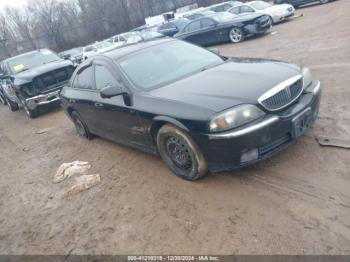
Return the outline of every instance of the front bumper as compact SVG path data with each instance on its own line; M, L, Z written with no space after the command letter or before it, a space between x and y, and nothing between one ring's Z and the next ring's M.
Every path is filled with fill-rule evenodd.
M315 80L306 91L301 96L298 101L281 112L277 113L269 113L262 119L253 122L246 126L229 131L219 133L207 134L191 134L199 146L208 164L209 170L213 172L223 171L238 168L249 165L272 156L285 148L293 142L308 129L312 126L317 117L321 95L320 82ZM256 157L249 161L242 161L244 155L252 151L256 152ZM305 117L305 125L301 130L296 122L301 116Z
M60 89L48 93L39 95L29 98L25 99L26 105L32 110L33 110L39 106L45 105L56 102L60 100L59 95L61 89Z

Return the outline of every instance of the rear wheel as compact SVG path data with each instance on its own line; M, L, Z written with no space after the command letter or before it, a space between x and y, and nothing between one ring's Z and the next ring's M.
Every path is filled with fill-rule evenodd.
M71 113L71 117L75 127L78 134L78 135L82 137L91 140L93 136L92 135L89 131L86 124L84 122L80 117L78 113L74 111Z
M238 27L234 27L230 29L229 34L229 40L234 43L238 43L243 41L245 39L245 35L242 29Z
M196 180L203 176L207 173L207 164L201 152L196 144L188 134L172 125L166 124L162 126L157 135L157 145L160 156L170 169L179 177L186 180Z

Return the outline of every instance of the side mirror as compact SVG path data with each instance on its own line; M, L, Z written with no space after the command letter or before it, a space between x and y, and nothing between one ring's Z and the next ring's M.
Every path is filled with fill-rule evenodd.
M100 92L100 96L103 98L111 98L120 95L125 94L125 92L120 85L114 84L108 84L107 86L103 88Z
M218 48L208 48L207 50L215 54L220 56L220 52Z

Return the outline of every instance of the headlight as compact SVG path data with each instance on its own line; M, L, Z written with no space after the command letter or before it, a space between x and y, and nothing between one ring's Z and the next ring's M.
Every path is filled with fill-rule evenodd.
M305 67L303 69L302 67L303 82L303 86L304 90L311 84L312 80L312 76L310 71L309 68Z
M255 106L253 105L245 104L228 110L216 116L210 121L209 128L211 132L223 131L237 127L238 127L259 118L265 114L265 113Z

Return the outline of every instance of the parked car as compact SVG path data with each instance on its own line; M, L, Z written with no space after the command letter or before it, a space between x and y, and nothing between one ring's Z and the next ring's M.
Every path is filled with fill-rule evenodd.
M149 41L161 38L163 38L166 36L162 34L157 32L139 32L140 37L141 36L143 41Z
M67 83L74 70L72 62L62 59L56 54L50 50L46 49L41 50L25 53L2 61L1 65L2 73L0 76L0 82L2 94L10 110L15 111L19 109L19 105L22 105L27 115L31 118L38 116L40 107L49 104L60 101L58 95L63 85Z
M226 2L225 2L218 4L207 7L206 9L209 10L216 12L224 12L231 8L241 4L243 3L239 1L228 1Z
M83 58L83 49L82 47L78 47L76 48L71 49L58 53L58 54L62 59L69 60L73 62L74 63L79 64L82 62Z
M216 14L216 12L209 10L205 10L203 11L193 12L193 13L186 15L182 16L185 18L192 21L193 20L194 20L204 17L211 16Z
M83 48L83 60L85 60L98 54L103 54L101 53L107 52L114 49L116 47L112 43L106 40L106 41L97 42L91 45L89 45Z
M142 37L140 36L139 32L126 32L112 37L109 39L107 40L111 43L116 47L120 47L131 44L137 43L143 41Z
M166 36L173 36L184 28L184 27L191 21L185 18L180 18L178 19L171 20L159 26L157 31L162 34Z
M96 135L155 154L159 154L168 167L179 177L190 180L195 180L206 174L208 170L214 172L242 167L270 157L285 148L308 130L313 124L317 117L321 93L319 81L312 80L309 69L284 62L249 58L232 58L222 57L200 47L174 39L168 38L138 44L115 50L93 58L81 64L74 73L68 85L63 88L61 94L63 108L73 122L79 135L86 138Z
M317 3L325 4L331 1L329 0L273 0L274 4L289 4L294 6L295 8L305 4L314 3L319 2Z
M254 1L243 4L242 4L233 8L232 8L227 11L234 14L255 13L264 14L269 16L270 20L270 23L277 23L281 22L290 17L294 15L295 10L293 6L288 4L274 5L272 5L266 2L262 1Z
M201 46L207 46L225 42L239 43L249 36L254 35L264 34L271 26L268 16L259 14L234 15L227 12L217 13L213 16L201 18L191 22L182 29L178 34L174 35L175 38L182 39Z

